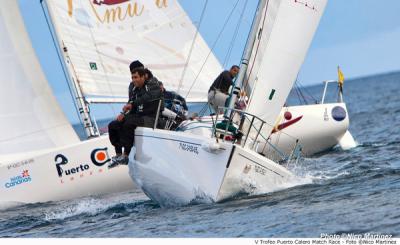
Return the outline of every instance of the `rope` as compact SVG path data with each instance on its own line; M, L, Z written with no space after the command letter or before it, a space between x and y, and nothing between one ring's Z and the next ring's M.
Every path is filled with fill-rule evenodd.
M235 28L234 34L229 46L229 48L224 60L223 66L226 67L227 63L229 60L231 56L232 51L237 38L239 31L241 23L242 24L245 11L247 9L248 1L249 0L246 0L246 1L242 9L242 11L238 20L238 22Z
M237 0L228 17L225 21L223 26L217 37L212 46L207 56L200 69L190 87L185 97L186 98L190 93L193 87L196 83L199 76L213 51L227 25L229 21L233 14L233 13L237 6L240 0Z

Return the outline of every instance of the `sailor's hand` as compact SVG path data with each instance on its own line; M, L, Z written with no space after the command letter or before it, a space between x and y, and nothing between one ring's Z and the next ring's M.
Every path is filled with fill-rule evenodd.
M123 114L119 114L116 119L118 120L116 121L122 122L124 119L125 115Z
M130 111L132 108L132 104L131 104L127 103L129 104L124 105L123 110L125 112Z

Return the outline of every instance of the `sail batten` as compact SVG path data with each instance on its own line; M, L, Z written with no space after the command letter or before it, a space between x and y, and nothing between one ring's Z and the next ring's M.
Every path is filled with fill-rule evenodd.
M186 95L205 62L205 66L187 98L191 101L205 99L210 85L223 68L213 54L207 59L210 49L202 37L198 36L194 42L194 49L180 89L179 84L196 31L196 28L180 5L177 0L157 1L148 1L142 0L117 2L107 5L98 5L90 1L73 1L69 6L68 1L46 0L48 8L58 39L66 46L72 64L84 96L98 96L127 97L127 88L130 82L129 65L131 61L138 59L148 67L158 79L162 81L167 89L174 90L179 90L182 95Z
M23 21L17 1L4 1L0 6L0 83L2 87L0 90L0 97L2 101L0 105L0 155L18 154L28 151L42 150L46 148L58 147L80 142L75 132L61 110L43 73L41 67L31 43Z

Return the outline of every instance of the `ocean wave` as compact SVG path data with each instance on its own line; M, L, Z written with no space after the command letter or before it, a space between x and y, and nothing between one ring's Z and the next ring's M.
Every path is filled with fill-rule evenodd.
M115 198L111 199L107 198L86 198L84 199L69 201L60 205L54 209L46 211L43 215L44 215L44 220L49 221L60 220L64 220L66 219L84 215L85 216L95 216L101 214L112 214L116 213L137 212L150 208L155 208L159 207L152 202L148 200L130 200Z

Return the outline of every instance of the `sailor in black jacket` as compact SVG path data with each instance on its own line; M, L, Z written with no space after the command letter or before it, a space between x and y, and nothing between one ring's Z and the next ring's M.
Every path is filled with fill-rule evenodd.
M119 164L127 164L129 154L134 143L134 132L137 127L153 127L157 113L159 107L161 112L164 108L163 95L157 80L146 80L145 76L146 72L143 68L137 68L132 71L132 79L134 86L130 84L129 101L124 107L123 111L117 118L117 120L110 123L109 127L110 129L111 124L120 124L121 126L118 134L110 135L110 142L114 145L117 155L117 156L113 158L109 167L113 167ZM121 154L123 148L124 150L123 154Z
M236 77L240 70L239 66L235 65L233 65L229 71L227 70L221 73L215 80L211 86L208 92L208 103L212 106L216 114L222 112L218 110L218 107L224 107L226 103L226 101L229 97L229 91L230 87L234 85L233 80Z

